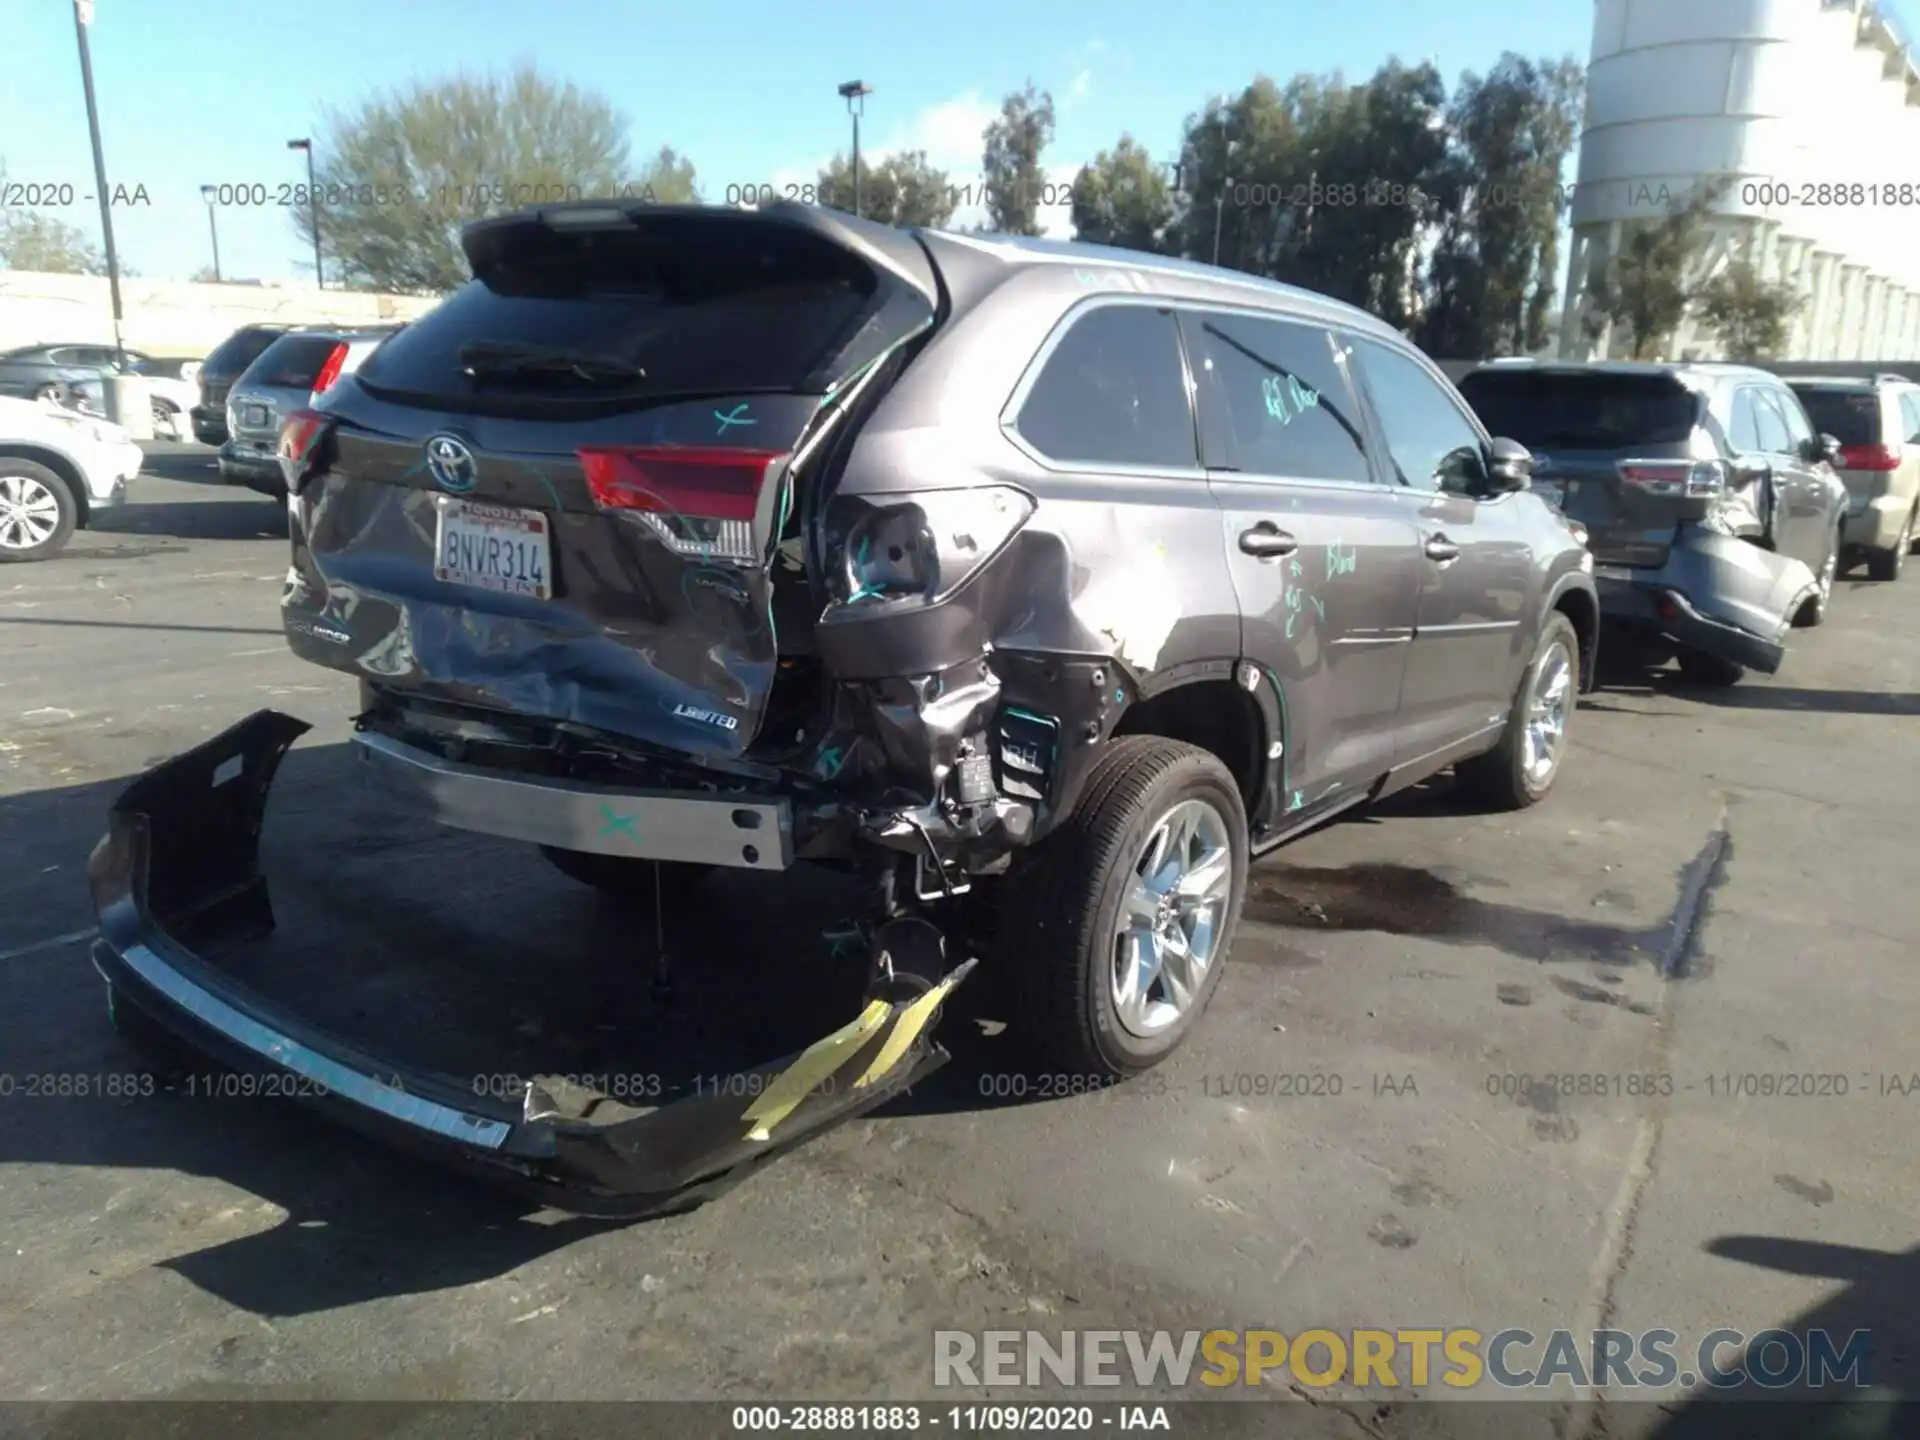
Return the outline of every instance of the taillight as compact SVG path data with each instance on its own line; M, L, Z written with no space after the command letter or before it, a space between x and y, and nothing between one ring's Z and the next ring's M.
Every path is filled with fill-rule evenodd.
M1719 494L1726 488L1728 467L1722 461L1648 460L1633 459L1618 462L1617 469L1623 481L1651 495L1667 498L1699 498Z
M672 549L685 556L749 563L758 557L753 524L767 479L787 457L786 452L728 447L665 446L581 447L577 452L593 502L603 511L635 511Z
M314 396L324 393L338 380L350 347L345 343L337 343L316 377L312 389Z
M1898 469L1904 455L1900 448L1879 444L1846 446L1842 448L1840 465L1845 469L1867 471L1892 471Z
M290 493L298 493L303 483L317 467L322 443L329 431L332 421L326 414L310 409L300 409L291 413L283 424L278 445L278 459Z

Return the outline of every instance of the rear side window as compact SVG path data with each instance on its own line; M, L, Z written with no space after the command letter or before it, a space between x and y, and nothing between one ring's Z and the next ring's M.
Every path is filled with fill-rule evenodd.
M1344 374L1335 363L1332 337L1326 330L1303 324L1221 313L1200 313L1191 317L1200 339L1195 362L1214 382L1201 388L1202 404L1221 403L1233 445L1232 466L1244 473L1360 483L1371 481L1359 415Z
M334 338L321 335L286 335L275 341L249 369L246 376L248 383L281 388L311 387L338 342Z
M1688 443L1700 415L1701 397L1670 375L1546 370L1520 371L1481 370L1466 376L1459 387L1490 433L1539 449L1558 447L1609 449Z
M1908 391L1902 393L1900 401L1904 443L1920 443L1920 392Z
M1756 453L1761 449L1755 401L1755 393L1752 387L1741 387L1734 392L1728 438L1734 452L1742 454Z
M1796 387L1795 392L1817 431L1832 435L1845 446L1881 444L1880 398L1875 391L1808 386L1803 388Z
M870 317L877 296L874 275L856 258L813 237L779 228L700 223L677 229L665 221L646 231L523 234L502 243L510 254L383 345L357 371L361 383L387 392L470 401L507 391L584 399L579 377L549 370L479 381L461 352L477 342L585 356L644 372L616 388L651 401L677 394L796 393Z
M1353 348L1383 431L1398 480L1409 487L1472 496L1484 494L1487 477L1482 441L1465 414L1441 384L1422 366L1402 352L1365 339L1356 339Z
M1787 425L1790 439L1796 448L1812 438L1813 432L1804 409L1791 390L1776 387L1770 393Z
M1193 470L1199 462L1175 318L1170 312L1146 306L1109 304L1096 307L1075 320L1053 348L1019 412L1015 428L1027 442L1048 458L1071 463Z

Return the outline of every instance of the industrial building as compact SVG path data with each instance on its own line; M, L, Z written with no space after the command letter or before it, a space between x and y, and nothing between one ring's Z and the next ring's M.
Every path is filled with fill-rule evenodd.
M1577 174L1560 351L1567 358L1625 355L1627 338L1588 313L1587 280L1637 227L1655 222L1702 184L1723 183L1689 279L1703 282L1732 260L1748 255L1766 277L1791 282L1805 297L1786 354L1801 360L1920 359L1920 74L1895 19L1866 0L1597 0ZM1660 358L1716 358L1722 353L1717 337L1690 316Z

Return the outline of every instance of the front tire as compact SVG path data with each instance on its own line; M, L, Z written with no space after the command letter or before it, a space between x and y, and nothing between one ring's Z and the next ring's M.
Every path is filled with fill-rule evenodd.
M1746 674L1745 668L1738 663L1705 652L1682 649L1677 656L1679 669L1684 678L1697 685L1714 688L1727 688L1739 683Z
M1578 704L1580 653L1577 633L1567 616L1554 612L1543 627L1500 740L1493 750L1455 765L1456 780L1492 809L1517 810L1538 803L1549 792L1565 754L1567 725Z
M25 459L0 457L0 562L23 562L45 559L63 550L77 525L80 510L68 482L47 467Z
M1220 981L1243 901L1249 846L1245 808L1238 786L1219 759L1199 747L1154 736L1126 736L1110 741L1088 776L1079 806L1053 833L1019 856L1006 879L996 956L1014 992L1027 1038L1047 1070L1110 1080L1146 1071L1173 1052L1203 1013Z

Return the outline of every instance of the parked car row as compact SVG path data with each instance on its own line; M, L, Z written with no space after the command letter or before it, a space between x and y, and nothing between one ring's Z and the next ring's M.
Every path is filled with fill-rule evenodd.
M98 345L62 344L34 344L0 353L0 395L49 403L98 418L105 416L104 378L116 373L138 375L146 381L154 431L178 440L186 438L187 416L197 398L198 361L158 358L136 351Z
M1488 426L1529 446L1533 488L1586 527L1607 626L1655 661L1674 658L1688 678L1710 685L1733 685L1751 670L1774 674L1783 663L1789 629L1822 623L1839 572L1862 560L1876 581L1897 578L1913 541L1920 494L1920 386L1896 376L1784 380L1768 371L1739 365L1495 361L1467 373L1459 388Z

